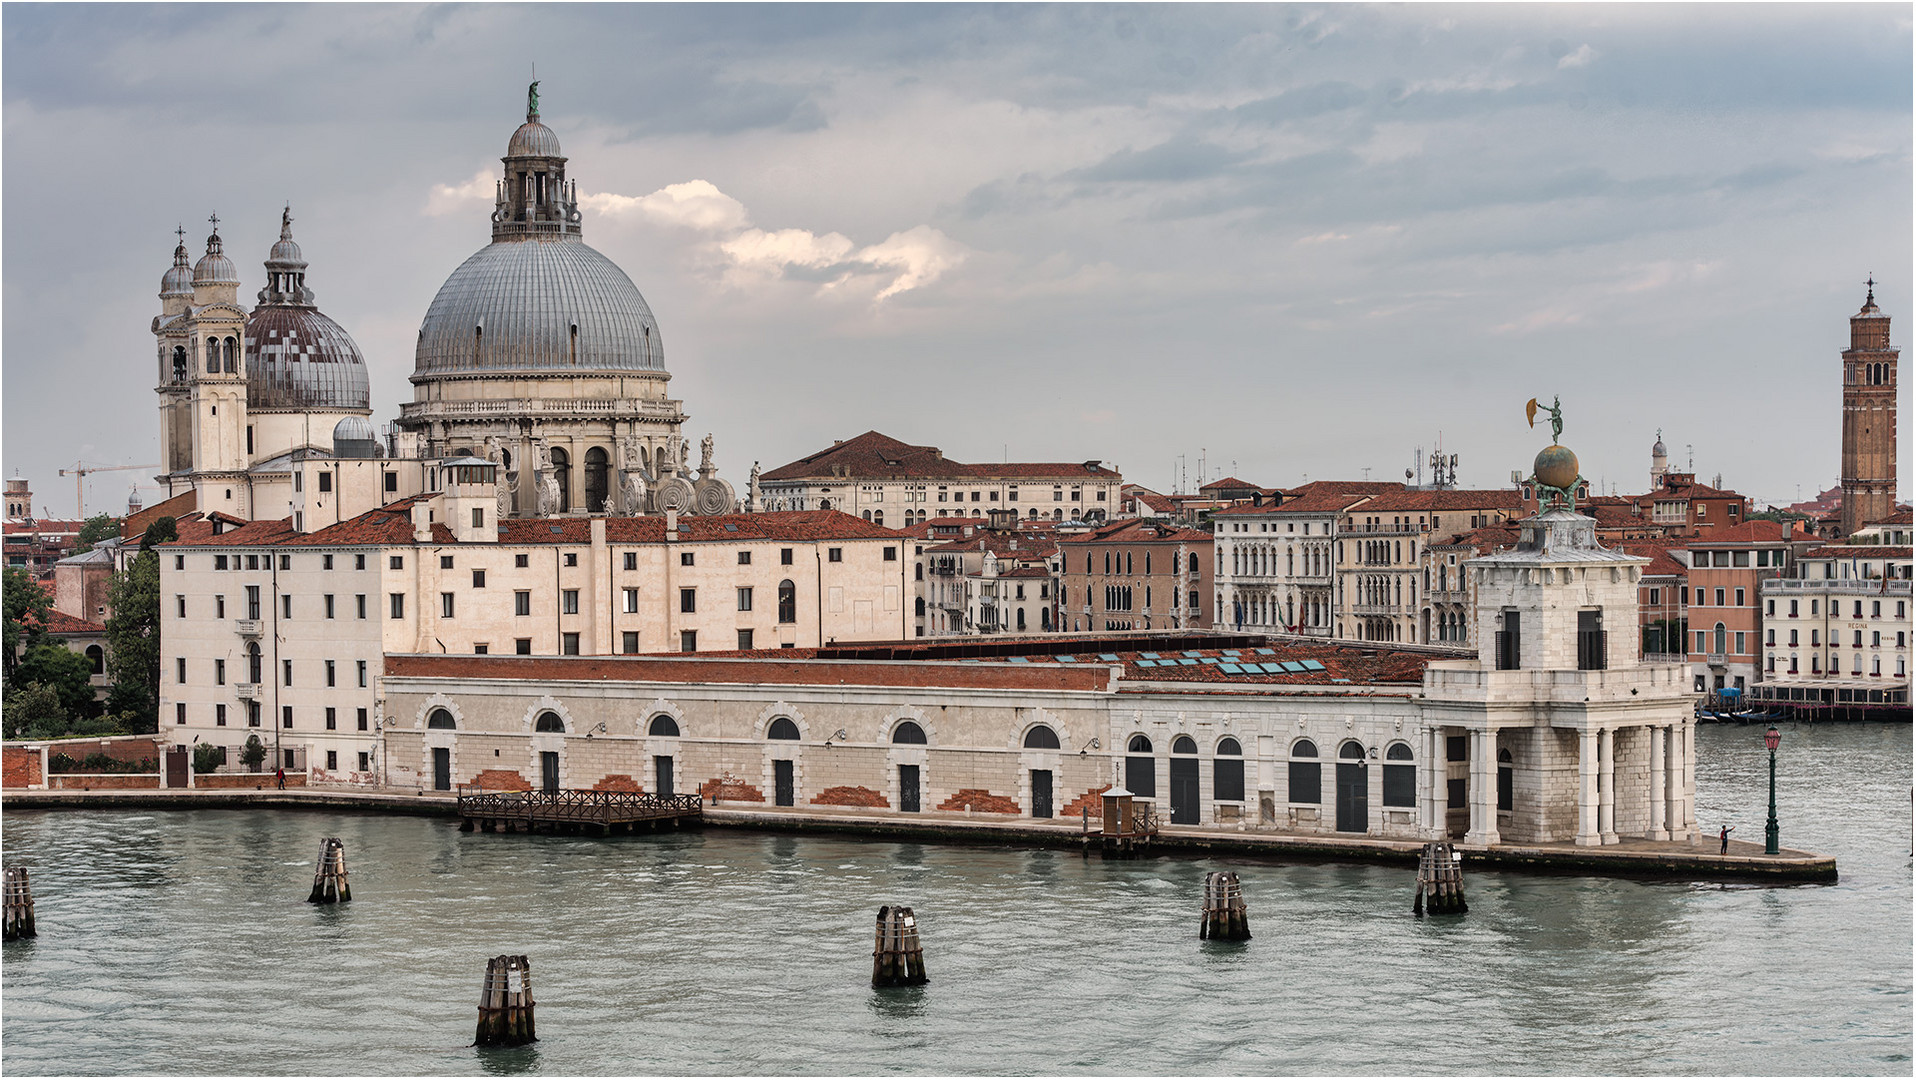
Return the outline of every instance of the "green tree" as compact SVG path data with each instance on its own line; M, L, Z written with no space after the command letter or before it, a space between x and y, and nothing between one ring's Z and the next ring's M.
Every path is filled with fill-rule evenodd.
M201 774L213 772L225 762L225 747L201 742L193 747L193 772Z
M52 738L64 733L68 725L68 718L61 704L59 693L53 688L37 683L21 683L10 688L5 696L4 707L0 711L0 723L6 738Z
M4 607L4 680L10 690L15 684L15 673L19 658L24 651L42 643L46 636L43 626L51 611L51 598L25 569L8 567L4 572L4 579L0 583L0 600Z
M17 682L24 684L37 684L52 690L58 695L63 715L69 718L87 717L96 714L95 691L91 682L92 666L87 658L70 650L59 638L49 638L25 652L16 670Z
M240 753L240 759L247 772L258 772L267 752L257 733L251 733L248 737Z
M159 557L152 547L177 538L177 525L172 517L162 517L151 523L141 538L141 549L124 572L114 576L110 584L108 604L112 614L107 623L108 669L114 683L108 708L128 717L129 726L141 733L158 731L158 692L161 658Z
M77 544L72 554L77 555L91 551L96 544L103 540L119 536L121 528L121 519L105 513L101 513L87 519L83 524L77 535Z

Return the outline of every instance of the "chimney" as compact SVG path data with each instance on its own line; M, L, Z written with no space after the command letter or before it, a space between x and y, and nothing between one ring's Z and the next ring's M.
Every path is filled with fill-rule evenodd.
M420 500L411 506L410 513L413 530L413 538L415 542L428 543L432 541L432 513L430 507L430 500Z
M678 511L674 509L666 509L665 538L669 541L676 541L678 537Z

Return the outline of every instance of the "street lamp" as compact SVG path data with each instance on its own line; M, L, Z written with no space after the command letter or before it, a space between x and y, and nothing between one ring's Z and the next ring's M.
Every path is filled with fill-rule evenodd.
M1779 827L1776 810L1776 752L1780 744L1781 736L1777 729L1772 725L1764 735L1764 744L1769 751L1770 791L1769 812L1766 828L1766 842L1765 853L1769 855L1779 855Z

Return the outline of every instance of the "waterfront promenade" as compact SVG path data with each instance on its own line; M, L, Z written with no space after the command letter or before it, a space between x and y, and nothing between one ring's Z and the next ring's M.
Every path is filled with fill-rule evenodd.
M1837 881L1835 857L1785 848L1776 856L1765 855L1761 844L1732 839L1728 854L1719 854L1715 835L1692 842L1661 842L1633 839L1601 847L1578 847L1569 843L1485 846L1455 843L1473 866L1508 870L1699 881L1804 883ZM1078 847L1082 823L1075 819L1043 823L1024 818L1005 820L989 814L926 812L905 817L841 807L756 807L723 802L703 808L703 824L719 827L949 842ZM74 808L190 809L237 808L301 809L459 818L456 795L415 789L267 788L213 789L8 791L0 801L0 810ZM1153 849L1167 855L1225 854L1237 857L1414 865L1421 841L1289 833L1278 830L1163 826Z

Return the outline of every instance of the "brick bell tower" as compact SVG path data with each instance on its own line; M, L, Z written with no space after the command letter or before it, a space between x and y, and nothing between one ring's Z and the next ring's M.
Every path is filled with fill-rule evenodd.
M1873 300L1873 276L1867 283L1869 290L1863 309L1850 318L1851 344L1841 355L1844 364L1841 474L1843 535L1847 537L1866 525L1887 519L1893 511L1897 488L1896 375L1899 350L1890 346L1890 317L1882 313Z

